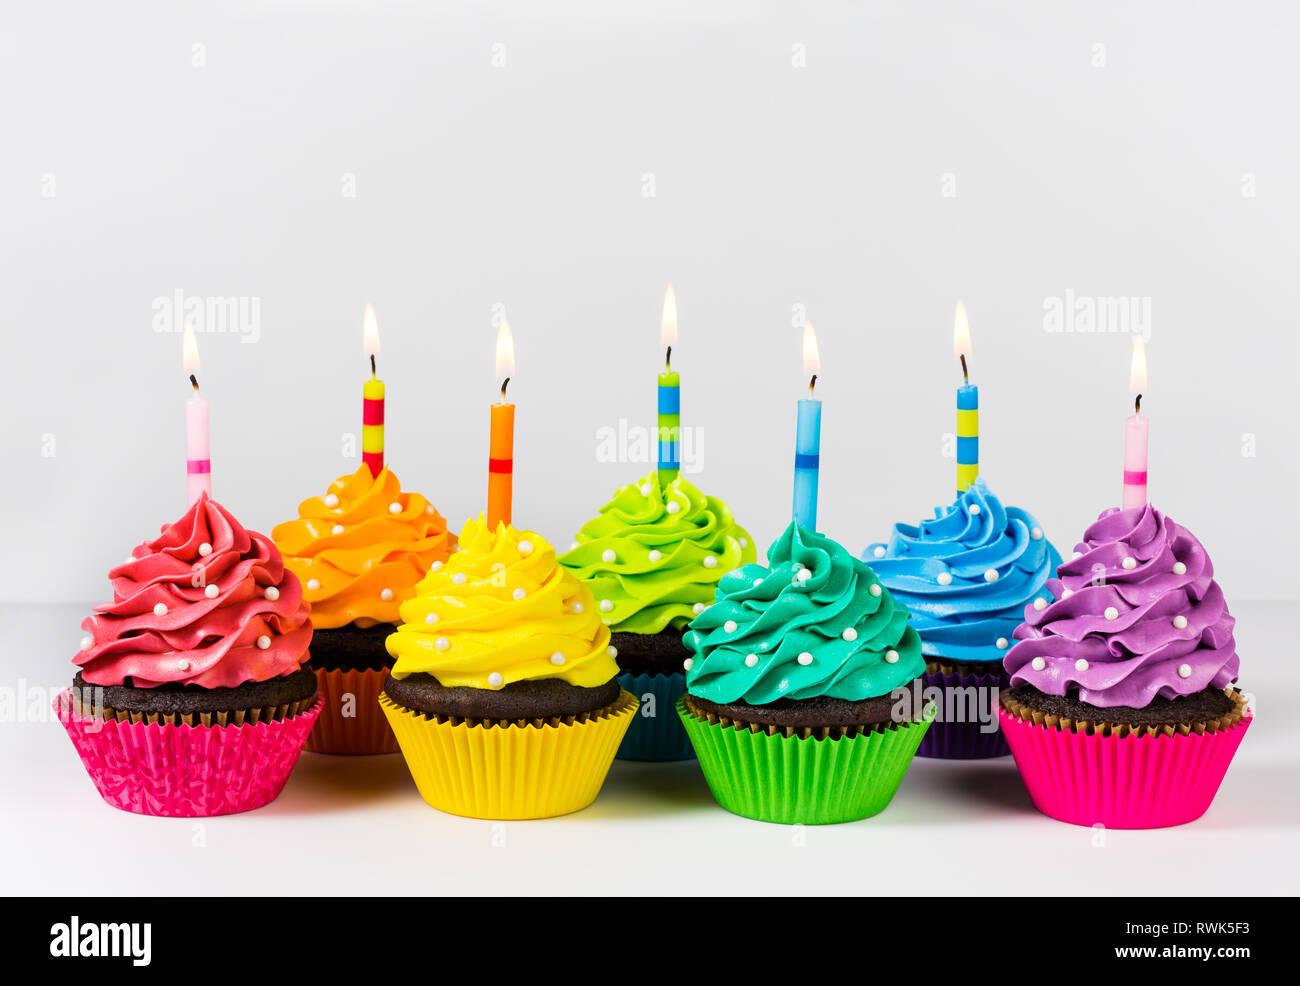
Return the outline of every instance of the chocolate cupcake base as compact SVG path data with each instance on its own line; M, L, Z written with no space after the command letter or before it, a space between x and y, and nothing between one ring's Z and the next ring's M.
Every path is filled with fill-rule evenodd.
M295 715L314 704L318 685L316 675L309 665L304 665L292 674L260 682L249 682L231 688L204 688L191 685L165 684L149 688L136 687L130 684L100 686L87 682L80 671L74 676L73 693L79 713L100 718L141 722L198 725L223 725L275 721Z
M692 654L682 641L682 630L669 628L656 634L612 633L611 642L617 651L616 660L621 672L617 680L622 688L637 697L639 706L617 755L618 759L654 762L676 761L694 758L694 752L675 709L676 703L686 692L683 663Z
M559 679L543 679L514 682L497 689L484 689L465 686L445 687L431 674L415 673L400 679L390 676L383 692L394 704L415 712L438 717L487 723L543 720L579 716L605 708L618 699L620 688L616 680L591 688L575 686Z
M392 667L394 663L385 646L386 638L397 629L392 623L377 623L368 627L360 627L354 624L333 628L315 628L311 645L312 664L320 670L379 670Z

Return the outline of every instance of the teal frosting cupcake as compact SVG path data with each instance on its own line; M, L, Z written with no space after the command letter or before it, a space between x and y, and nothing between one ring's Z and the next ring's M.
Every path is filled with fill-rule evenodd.
M932 710L915 708L909 683L925 672L919 636L908 624L908 610L896 602L869 567L836 542L792 523L768 550L769 565L747 564L723 577L713 604L693 620L683 640L694 654L687 662L687 693L677 707L713 793L722 806L738 814L765 821L812 823L851 821L877 813L891 800L928 726Z

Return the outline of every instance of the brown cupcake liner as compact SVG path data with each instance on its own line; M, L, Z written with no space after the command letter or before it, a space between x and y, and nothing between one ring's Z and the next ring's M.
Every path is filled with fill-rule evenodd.
M316 669L319 691L324 700L322 712L306 743L305 749L312 752L339 755L368 755L398 752L399 747L391 726L378 703L389 675L389 669ZM344 711L349 705L348 696L353 715L345 716Z
M1234 702L1234 708L1221 716L1201 721L1173 724L1150 724L1136 725L1098 720L1082 720L1045 713L1030 707L1012 697L1010 691L1004 691L1000 697L1002 707L1012 716L1022 721L1049 728L1089 735L1112 736L1180 736L1210 734L1233 727L1246 716L1246 699L1239 689L1230 687L1224 690Z
M114 709L103 704L85 703L74 691L72 702L77 713L103 720L110 720L121 723L156 725L223 726L278 722L298 715L311 708L318 698L316 694L291 703L256 708L195 713L147 713Z
M865 734L883 732L911 724L912 720L901 722L883 722L845 726L807 727L785 726L747 722L707 711L695 703L689 692L684 699L688 710L697 719L713 725L772 736L778 735L793 738L836 739L849 738Z

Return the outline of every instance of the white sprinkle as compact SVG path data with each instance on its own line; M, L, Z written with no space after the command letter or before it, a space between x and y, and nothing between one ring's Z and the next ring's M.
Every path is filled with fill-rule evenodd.
M391 601L393 598L393 591L389 588L383 588L380 593L380 597L382 601Z
M1073 590L1067 588L1063 588L1061 595L1062 599L1068 598L1074 594Z
M874 557L879 558L883 558L886 554L886 550L884 546L877 545L873 550Z
M1047 603L1045 599L1041 597L1034 599L1033 607L1037 611L1043 611L1047 607Z
M1043 535L1043 530L1038 527L1031 528L1030 535L1031 539L1036 540L1042 539Z
M1180 677L1185 679L1190 677L1192 673L1192 667L1188 664L1184 663L1178 667L1178 673Z
M879 583L872 583L869 587L869 593L874 597L879 597L883 593Z
M618 654L618 648L612 644L607 647L607 651L608 655L612 658L617 658Z
M969 511L970 515L974 516L978 516L981 512L981 508L979 504L971 504Z
M650 483L640 485L639 490L642 496L649 497L652 491L652 487Z
M1174 574L1179 575L1184 575L1186 572L1186 566L1182 561L1174 563L1173 570Z
M612 601L607 599L599 601L599 609L603 612L610 612L614 607Z
M306 586L309 591L315 591L320 589L321 584L318 580L313 578L308 581Z
M1132 570L1136 568L1138 563L1136 559L1130 556L1123 558L1121 565L1124 570Z
M205 596L210 599L216 598L219 594L219 587L215 584L209 584L204 588Z
M739 540L740 547L743 549L747 548L750 545L747 539L742 537Z
M991 583L997 581L999 574L996 569L988 569L984 574L985 581Z
M256 641L256 646L260 649L265 650L269 648L271 644L271 638L267 635L263 634L258 637Z
M213 549L211 543L204 542L200 544L198 551L201 556L205 556L210 555Z
M648 554L649 561L653 562L657 562L661 560L662 556L661 552L656 549L652 549Z
M899 653L895 650L891 649L886 651L885 658L886 662L892 664L897 663L900 657Z
M734 633L738 628L738 624L732 620L727 620L723 626L724 632L729 633Z
M337 506L339 502L337 495L331 493L326 495L323 501L326 506L332 508Z
M1042 657L1035 657L1030 664L1035 671L1040 671L1044 670L1046 663Z
M683 667L684 671L690 671L693 666L693 659L688 657L683 662Z
M183 659L179 661L177 666L179 671L188 671L190 668L190 662Z
M334 525L332 528L332 534L336 535L341 534L345 532L345 527L342 525Z
M560 666L564 664L566 660L565 655L560 652L555 652L551 655L550 660L553 665Z
M1075 669L1082 672L1088 670L1089 664L1087 660L1080 658L1075 663Z
M452 577L453 584L460 585L465 584L467 580L466 574L457 572Z
M576 614L582 613L584 609L583 604L575 601L571 607L571 611Z
M392 514L398 514L402 512L403 508L401 504L395 501L389 505L389 512Z
M1119 614L1116 607L1111 606L1106 608L1104 612L1104 615L1107 620L1116 620Z
M441 651L445 651L449 649L450 645L450 641L445 637L438 637L435 641L435 648Z
M797 660L798 663L803 666L807 666L813 663L813 655L808 652L803 652L798 655Z
M693 612L698 615L704 611L706 607L704 603L696 603L693 607Z
M711 569L716 568L718 563L715 556L710 555L705 557L703 561L704 567Z
M802 568L796 573L796 577L800 582L805 581L812 577L812 572L808 569Z
M439 619L438 615L435 613L430 613L426 615L425 620L426 625L432 625L437 623Z
M757 665L758 661L757 655L751 653L746 656L744 660L745 665L752 668Z
M516 601L520 601L526 598L527 592L522 588L516 588L512 593L512 598Z
M1173 626L1177 629L1185 629L1188 624L1186 617L1180 614L1175 616L1173 619Z
M91 649L93 647L94 643L93 637L88 635L82 637L80 643L80 649L84 651Z
M517 549L520 555L526 556L532 553L534 546L529 540L522 540L517 544Z
M274 586L268 586L265 590L264 594L266 599L270 601L274 601L278 600L280 593L278 588Z
M841 635L843 640L850 642L856 641L858 637L858 633L854 627L851 626L844 629Z
M998 649L1006 649L1008 645L1008 640L1004 637L999 637L995 642L995 647Z
M154 615L160 617L165 616L168 612L167 604L159 602L153 608Z
M936 578L937 583L944 586L951 584L952 580L952 576L948 571L943 571L938 574Z
M602 562L611 563L615 561L617 557L616 552L611 549L607 549L602 552Z
M487 681L490 687L494 688L498 688L502 686L504 680L502 675L498 672L493 672L489 674Z
M672 515L680 511L680 505L676 502L669 502L666 506L666 511Z
M440 570L443 566L443 561L436 561L431 565L430 570L435 572Z

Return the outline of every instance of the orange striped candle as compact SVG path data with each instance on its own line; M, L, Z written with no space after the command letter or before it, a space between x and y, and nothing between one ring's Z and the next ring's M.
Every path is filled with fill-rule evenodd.
M501 387L501 400L491 405L487 518L489 528L495 530L499 524L510 525L512 517L514 418L515 405L506 401L507 386L514 369L513 341L508 321L503 319L498 331L496 359L496 375L503 380Z

